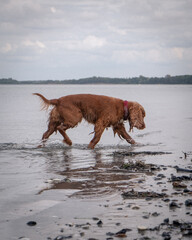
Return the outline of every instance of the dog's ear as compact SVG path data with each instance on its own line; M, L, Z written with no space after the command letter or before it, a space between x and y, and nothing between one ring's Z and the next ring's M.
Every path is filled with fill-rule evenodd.
M132 102L132 104L129 108L129 114L128 119L130 127L129 132L133 131L134 123L137 118L138 113L139 109L138 103L136 102Z
M138 103L137 102L133 102L132 106L130 106L129 111L129 118L130 130L128 131L132 131L133 129L133 127L135 127L139 129L141 129L145 128L144 118L145 116L145 111L143 107Z
M127 119L129 123L130 128L129 131L129 132L133 131L133 121L134 107L134 102L132 102L132 104L129 108L129 110L128 119Z

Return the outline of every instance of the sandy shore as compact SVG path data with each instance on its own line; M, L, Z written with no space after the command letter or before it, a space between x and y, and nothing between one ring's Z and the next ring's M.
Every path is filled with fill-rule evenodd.
M1 235L1 239L10 239L36 240L47 239L51 240L72 239L114 239L123 238L131 240L136 239L190 239L192 235L192 196L191 173L176 169L174 165L168 165L148 164L142 161L132 160L125 165L115 163L106 165L101 162L94 167L90 167L62 172L57 179L47 179L46 186L35 192L25 194L23 191L23 196L19 193L12 203L4 204L1 213L1 223L0 227ZM185 162L185 169L191 170L191 154L187 156L183 155L181 160ZM141 152L141 157L146 157L149 153ZM163 153L162 158L166 158L168 153ZM125 157L125 153L121 152L121 157ZM150 158L157 158L152 153Z

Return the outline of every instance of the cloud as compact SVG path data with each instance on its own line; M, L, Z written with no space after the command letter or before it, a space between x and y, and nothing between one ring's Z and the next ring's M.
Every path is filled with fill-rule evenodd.
M0 11L0 62L4 64L0 66L0 70L8 77L14 77L20 79L31 79L35 71L42 79L46 79L51 76L55 79L59 79L89 76L93 75L118 76L123 76L152 75L160 76L168 74L192 74L191 62L192 60L192 13L191 15L192 4L191 0L172 0L168 1L140 0L80 0L54 0L39 0L35 1L31 0L10 0L8 1L2 1ZM40 71L39 66L43 63L46 71ZM16 70L20 68L24 71L22 73ZM26 64L30 58L30 66ZM152 64L154 68L149 68ZM131 66L131 71L127 66ZM74 72L74 68L79 70Z
M3 47L2 46L0 51L3 53L7 53L11 51L12 51L13 48L11 44L10 43L6 43Z
M23 42L23 45L27 47L34 47L37 48L35 47L40 48L42 49L47 47L41 42L39 41L35 41L27 40Z
M50 9L52 13L56 13L56 9L54 7L50 7Z

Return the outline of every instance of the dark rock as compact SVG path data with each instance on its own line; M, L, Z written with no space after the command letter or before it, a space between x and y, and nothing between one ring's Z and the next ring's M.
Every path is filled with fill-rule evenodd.
M192 180L192 177L190 176L184 176L186 175L181 176L177 176L171 175L171 180L172 182L176 181L180 182L178 181L183 181Z
M165 178L167 177L163 174L158 174L157 177L164 178Z
M117 210L123 210L123 208L117 208Z
M53 239L55 240L59 240L72 239L74 237L72 235L68 235L64 236L65 235L60 235L55 238Z
M178 172L187 172L192 173L192 169L187 169L181 168L177 166L175 166L175 168L177 171Z
M26 223L28 224L26 225L30 226L34 226L38 223L34 221L30 221Z
M171 238L170 233L168 232L163 232L162 235L163 238L164 236L164 240L170 240Z
M187 193L192 192L190 190L186 188L186 189L183 190L184 193Z
M169 223L169 218L165 218L167 219L164 219L164 223L167 224Z
M169 205L170 208L180 208L180 207L176 202L172 201Z
M180 224L179 220L173 220L173 224L176 228L177 227L181 226L181 222Z
M123 229L119 231L116 233L115 232L115 237L126 237L126 232L131 231L133 230L127 228L125 229Z
M103 224L103 223L100 219L97 223L98 226L102 226Z
M185 202L185 206L189 207L192 206L192 199L187 199Z
M155 212L151 214L153 215L152 216L156 217L160 215L160 213Z
M183 233L183 236L192 236L192 229L188 230Z

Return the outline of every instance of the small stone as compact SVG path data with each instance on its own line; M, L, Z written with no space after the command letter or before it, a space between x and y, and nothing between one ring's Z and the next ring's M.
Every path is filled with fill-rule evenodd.
M188 229L190 230L184 232L183 235L184 236L192 236L192 229Z
M56 240L60 240L71 239L74 237L71 235L65 235L67 236L63 235L60 235L55 238L53 239Z
M192 199L187 199L185 202L185 206L189 207L192 206Z
M130 208L134 210L139 210L141 208L137 205L135 205Z
M172 184L174 188L187 188L187 185L184 184L179 182L173 182Z
M86 225L81 228L84 230L88 230L90 228L88 227L90 226Z
M160 213L155 212L151 214L153 215L152 216L156 217L160 215Z
M165 218L167 219L164 219L164 223L167 224L169 223L169 218Z
M173 220L173 225L176 227L178 227L182 224L178 221L180 220Z
M176 202L172 201L169 205L170 208L180 208Z
M150 214L149 216L149 214L147 215L141 216L145 219L149 219Z
M126 233L127 231L131 231L131 229L123 229L121 230L115 234L115 237L119 237L123 238L127 236Z
M30 221L26 223L28 224L26 225L31 226L35 226L37 223L34 221Z
M123 208L117 208L117 210L123 210Z
M98 226L102 226L103 224L103 223L100 219L97 223Z
M147 227L143 226L139 226L137 227L138 231L143 231L147 230Z
M164 236L164 240L170 240L171 238L170 233L168 232L163 232L162 235L163 238Z

